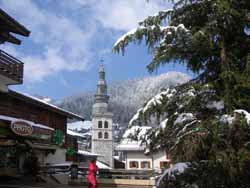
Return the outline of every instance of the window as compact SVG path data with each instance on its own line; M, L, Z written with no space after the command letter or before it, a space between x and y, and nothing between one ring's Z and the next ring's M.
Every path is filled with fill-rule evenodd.
M104 138L107 139L108 139L108 133L106 131L104 134Z
M138 161L130 161L129 164L129 168L138 168L139 166L139 165Z
M149 168L150 168L150 162L148 161L142 161L141 164L141 168L146 168L144 169Z
M108 128L108 123L109 122L105 121L104 126L104 128Z
M102 132L98 132L98 138L102 138Z
M160 161L160 168L165 169L170 167L170 162L164 161Z
M98 128L102 128L102 121L98 121Z

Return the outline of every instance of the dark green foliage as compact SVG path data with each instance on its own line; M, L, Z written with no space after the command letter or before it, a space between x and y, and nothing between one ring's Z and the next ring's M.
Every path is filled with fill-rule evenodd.
M187 68L199 75L197 79L181 86L174 88L173 97L163 97L161 103L153 106L142 112L135 123L142 124L151 124L156 117L158 122L168 119L165 130L160 127L154 128L149 136L151 140L149 147L153 150L160 146L170 152L174 162L187 161L192 163L191 167L184 173L169 181L166 187L207 188L215 188L219 187L232 188L250 187L249 177L250 157L250 126L244 117L240 117L239 113L234 113L235 108L250 111L250 0L178 0L173 2L173 10L159 12L156 16L151 16L144 20L134 32L129 34L113 47L115 52L124 52L125 47L130 43L139 43L145 39L148 47L153 54L153 59L147 67L150 72L155 71L158 67L167 63L178 63L185 64ZM180 115L191 113L193 117L178 124L176 121ZM232 122L221 122L222 115L232 118ZM218 103L223 102L223 108L210 107Z
M222 188L220 187L229 188L246 188L250 186L250 180L248 179L249 173L247 169L244 170L240 176L241 177L234 177L232 180L230 177L229 171L223 167L221 163L220 162L212 163L211 163L207 161L202 161L200 162L193 162L185 171L185 173L175 175L175 178L171 180L165 181L165 188Z
M148 47L153 53L153 61L147 66L150 72L154 71L162 64L173 62L186 64L187 68L197 73L200 73L203 81L212 83L220 96L224 100L227 107L228 113L235 108L244 107L245 103L249 104L249 95L243 94L243 91L248 93L250 88L248 84L244 84L250 82L249 78L240 78L247 68L249 59L250 49L250 1L246 0L237 1L233 0L179 0L177 1L172 1L174 6L173 10L159 12L158 15L149 17L142 22L134 33L128 35L114 47L114 51L119 52L124 52L124 48L131 42L138 43L145 39ZM165 27L167 22L169 26Z

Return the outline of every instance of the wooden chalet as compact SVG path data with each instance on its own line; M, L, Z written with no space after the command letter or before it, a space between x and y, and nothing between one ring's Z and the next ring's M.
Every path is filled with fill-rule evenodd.
M40 165L44 165L48 163L62 163L66 161L66 155L68 148L72 148L72 143L66 141L68 140L67 135L67 120L70 119L84 120L83 117L57 107L51 104L45 102L40 99L21 93L10 90L6 93L0 91L0 167L0 172L6 174L10 173L11 174L20 172L23 173L25 169L23 167L26 160L33 156L35 156L38 160Z
M23 63L19 60L1 50L0 51L0 91L4 91L7 92L8 90L8 85L18 84L22 84L23 80ZM15 34L25 36L29 36L30 32L29 30L28 30L22 25L0 8L0 44L7 42L13 43L14 44L19 45L21 44L21 40L15 37L17 36L12 34Z
M84 120L81 116L77 115L29 95L10 90L7 86L15 84L22 84L23 80L23 69L24 65L21 61L1 50L0 51L0 175L11 175L19 173L25 173L26 169L31 169L30 160L36 158L41 165L45 165L47 163L60 163L65 162L66 158L67 149L73 146L67 140L67 120L70 119ZM21 40L17 38L16 35L28 36L31 32L0 8L0 44L8 42L18 45L21 44Z

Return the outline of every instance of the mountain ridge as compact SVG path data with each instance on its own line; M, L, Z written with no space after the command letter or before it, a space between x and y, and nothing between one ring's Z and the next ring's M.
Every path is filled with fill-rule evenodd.
M153 96L158 93L164 88L166 88L178 85L186 82L191 79L189 75L179 72L169 72L155 76L145 77L122 81L117 81L112 83L108 85L108 93L110 97L109 107L111 111L115 112L114 115L114 122L126 126L130 119L140 106ZM94 102L94 91L88 91L86 92L82 92L65 98L57 104L62 108L63 108L83 116L88 120L91 119L91 114L92 106Z

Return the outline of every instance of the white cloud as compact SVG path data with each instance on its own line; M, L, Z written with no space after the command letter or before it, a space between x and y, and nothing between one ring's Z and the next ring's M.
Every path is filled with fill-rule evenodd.
M144 0L126 0L128 1L120 0L101 0L96 6L96 19L101 22L103 26L109 28L117 30L129 30L137 26L139 21L141 21L145 18L150 15L152 15L162 9L162 7L159 1L149 1L148 3Z
M39 81L43 81L44 78L63 70L70 71L82 71L86 70L90 63L89 59L92 56L88 47L91 37L94 33L90 27L88 31L82 29L79 25L68 17L61 15L39 8L35 3L35 1L25 0L20 1L8 0L2 2L3 7L9 12L13 12L17 15L17 19L29 29L31 30L31 34L28 40L32 40L34 44L42 46L42 53L38 55L28 54L30 55L22 54L20 58L25 62L24 76L25 80L30 82Z
M32 49L26 51L22 53L19 52L16 56L25 62L24 77L24 82L37 82L42 81L46 78L61 71L86 71L94 63L91 58L102 55L106 47L95 52L91 50L92 41L94 42L97 34L102 37L107 37L107 33L115 32L125 31L137 26L138 22L144 19L146 16L151 15L163 8L162 4L162 0L157 0L146 2L146 0L59 0L55 2L58 4L59 9L54 11L52 4L56 1L41 1L43 6L38 6L39 1L23 0L2 0L0 3L2 8L7 11L10 15L15 15L16 19L32 31L30 37L26 40L32 41L32 47L39 47L41 54L34 54ZM101 33L97 33L96 24L100 24L106 29ZM9 47L9 51L14 49ZM71 16L66 13L72 13ZM85 28L81 27L83 24Z
M79 10L88 8L92 11L92 15L89 15L90 18L94 20L100 22L103 27L120 31L124 31L129 30L137 26L138 23L148 16L154 14L160 10L170 8L171 4L166 1L160 0L152 0L148 2L145 0L72 0L70 1L66 0L62 0L62 4L66 7L71 8L74 10L78 9Z

